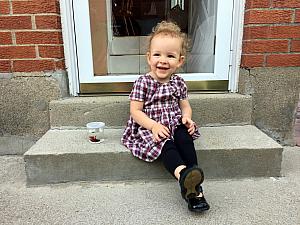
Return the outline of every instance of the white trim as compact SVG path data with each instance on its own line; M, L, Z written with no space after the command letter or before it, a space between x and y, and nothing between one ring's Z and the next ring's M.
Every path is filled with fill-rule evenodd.
M79 92L79 87L78 72L77 63L76 44L74 28L73 12L72 7L72 2L74 1L66 0L60 0L61 17L62 29L63 41L64 51L66 70L68 75L69 85L69 89L70 95L75 96L77 96Z
M229 77L229 90L234 93L238 92L238 87L239 73L240 63L242 51L243 29L244 19L245 4L245 0L236 0L235 2L234 0L233 21L232 33L231 50L231 57Z
M230 33L227 31L231 30L232 24L232 16L228 19L224 19L222 18L227 18L229 17L227 16L232 14L234 1L232 0L223 1L225 0L219 0L218 3L217 12L216 41L215 52L214 73L216 77L216 80L229 80L229 71L230 49L230 43L232 38Z
M73 6L74 19L75 27L76 42L77 50L78 68L79 76L79 83L89 83L89 79L93 79L94 75L93 62L92 46L91 31L90 22L89 1L87 0L81 0L76 2Z

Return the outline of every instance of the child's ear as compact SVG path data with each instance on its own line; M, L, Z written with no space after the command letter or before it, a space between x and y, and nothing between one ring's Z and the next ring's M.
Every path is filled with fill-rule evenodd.
M180 67L184 64L185 60L185 56L180 56L179 60L179 64L178 67Z
M150 52L147 52L147 57L146 55L147 59L148 64L150 64Z

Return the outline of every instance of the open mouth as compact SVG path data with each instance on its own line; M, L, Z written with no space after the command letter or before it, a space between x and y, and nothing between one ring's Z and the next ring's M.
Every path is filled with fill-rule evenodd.
M170 68L162 67L157 67L157 69L164 70L168 70Z

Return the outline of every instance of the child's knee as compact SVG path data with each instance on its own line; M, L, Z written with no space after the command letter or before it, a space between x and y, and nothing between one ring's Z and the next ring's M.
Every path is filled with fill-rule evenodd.
M174 139L177 144L183 144L193 142L193 138L192 137L188 132L187 128L183 125L184 126L180 126L175 132L174 135Z

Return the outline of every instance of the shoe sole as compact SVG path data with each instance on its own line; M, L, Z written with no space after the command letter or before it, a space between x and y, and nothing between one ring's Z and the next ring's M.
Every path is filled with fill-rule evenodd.
M206 211L210 209L209 205L208 207L203 208L199 209L193 209L189 207L188 209L193 212L202 212Z
M199 185L203 182L204 178L203 172L200 169L196 169L191 171L187 175L184 182L184 187L186 190L185 197L186 199L195 197L199 195L199 190L198 192Z

